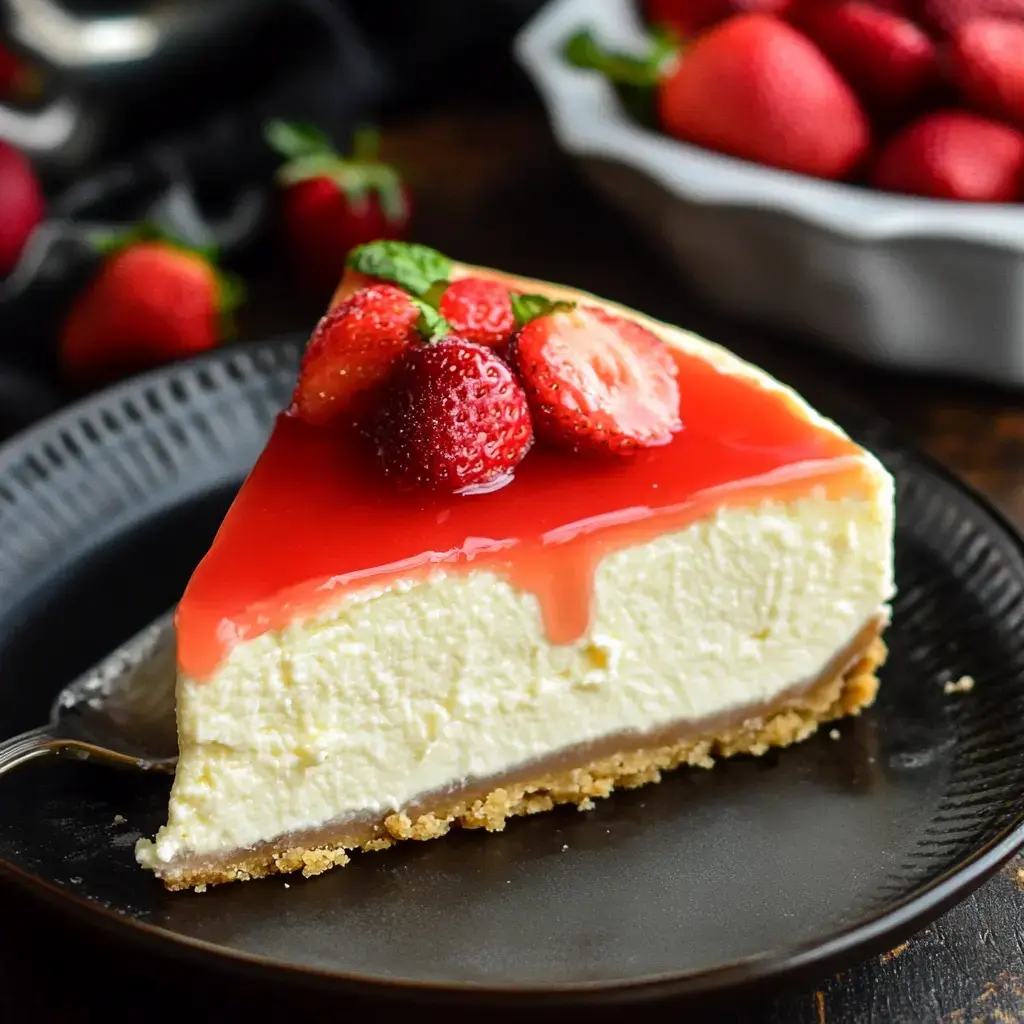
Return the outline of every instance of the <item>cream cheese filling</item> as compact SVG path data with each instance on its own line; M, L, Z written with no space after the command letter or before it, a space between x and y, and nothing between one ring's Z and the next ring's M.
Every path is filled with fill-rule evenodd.
M430 580L351 595L325 614L237 646L210 682L178 681L178 716L181 755L173 786L168 824L136 850L139 863L156 871L176 858L244 849L265 840L357 815L386 814L463 780L500 775L522 764L623 731L647 732L682 720L701 719L774 698L796 684L814 678L891 599L892 592L893 481L871 456L864 455L870 492L838 501L816 496L742 509L724 509L679 531L608 555L596 569L593 627L579 643L557 647L546 639L536 599L489 572L437 573Z

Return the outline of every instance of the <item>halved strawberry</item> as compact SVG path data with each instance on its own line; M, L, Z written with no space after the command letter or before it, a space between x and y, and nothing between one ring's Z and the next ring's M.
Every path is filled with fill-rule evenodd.
M416 326L422 311L405 292L392 284L380 283L363 288L323 317L315 329L304 355L292 404L292 412L307 422L323 426L346 414L358 415L364 402L385 381L398 357L421 339Z
M452 282L445 287L438 307L441 315L451 326L454 332L464 338L492 348L498 348L507 343L516 327L516 319L510 294L507 287L496 281L475 277L465 277Z
M508 365L489 348L450 334L440 341L411 348L400 357L384 390L375 431L379 456L388 475L406 484L455 492L493 490L507 482L514 467L521 461L533 443L533 431L526 395Z
M677 367L666 344L642 325L592 306L580 306L573 310L540 316L525 325L512 343L510 355L526 390L538 436L573 450L629 454L640 448L665 445L681 427Z

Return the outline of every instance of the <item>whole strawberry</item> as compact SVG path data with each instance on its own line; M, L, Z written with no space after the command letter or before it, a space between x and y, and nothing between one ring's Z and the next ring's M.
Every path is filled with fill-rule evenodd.
M997 18L1001 20L1024 21L1024 0L912 0L917 6L917 19L921 25L940 38L952 37L961 26L977 18Z
M525 325L514 340L510 356L526 391L538 435L558 446L582 453L629 455L641 448L665 445L681 427L677 367L666 344L641 324L609 314L597 307L583 306L539 316Z
M499 348L508 342L517 326L511 295L507 287L495 281L474 277L466 277L453 281L443 289L438 308L439 312L459 336L492 348Z
M792 0L645 0L644 13L649 24L669 29L682 40L686 40L736 14L756 12L781 15L791 6Z
M0 141L0 277L8 275L17 264L30 236L44 215L45 203L39 183L31 164L23 153Z
M508 482L514 469L533 444L533 431L526 395L508 366L490 349L450 334L440 341L410 348L399 358L386 387L375 432L379 457L388 476L406 485L455 492L492 490Z
M73 304L63 325L59 341L60 362L67 376L81 383L97 383L212 348L229 332L226 319L241 300L240 286L217 271L208 256L162 240L131 241L108 256L95 278Z
M357 134L352 156L344 159L335 152L327 138L315 128L271 122L265 131L269 144L288 160L277 173L282 192L282 220L285 239L302 282L312 291L327 295L343 274L347 254L355 246L378 239L401 239L408 233L412 209L411 195L394 168L379 161L377 133L365 129Z
M315 329L304 354L292 403L292 412L310 424L325 425L346 416L357 418L388 376L394 364L404 351L422 339L416 329L421 312L408 295L395 285L379 282L362 288L323 317Z
M974 107L994 117L1024 126L1024 22L1017 23L995 19L978 19L964 24L954 34L949 53L951 74L965 99Z
M1024 190L1024 134L1013 128L967 112L952 110L931 113L914 122L894 137L881 152L871 174L871 182L879 189L936 198L980 202L1012 202L1020 199Z
M658 121L667 133L690 143L761 164L828 179L840 179L849 175L863 159L870 141L868 122L854 93L817 46L802 33L778 18L761 13L734 16L700 36L681 54L667 55L660 44L652 48L649 67L639 60L603 53L588 33L580 33L568 42L565 53L569 62L599 70L613 81L634 85L646 80L655 87Z
M826 4L816 0L804 0L794 13L792 21L817 45L844 77L876 119L892 124L921 106L938 85L940 78L937 46L911 19L878 7L870 0L840 0Z

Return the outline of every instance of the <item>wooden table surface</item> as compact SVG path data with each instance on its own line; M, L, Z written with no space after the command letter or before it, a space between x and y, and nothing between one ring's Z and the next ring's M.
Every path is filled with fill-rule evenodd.
M594 195L555 149L539 111L530 104L497 111L445 109L392 129L386 144L389 155L405 167L419 195L417 238L463 259L583 287L690 328L731 347L797 386L811 380L837 381L854 397L886 414L912 440L983 490L1024 530L1024 396L957 382L917 379L856 365L804 343L733 322L701 307L643 239ZM365 1018L417 1010L297 994L175 965L68 920L6 883L0 883L0 1020L197 1020L221 1018L235 1010L250 1020L281 1020L283 1015L356 1013ZM816 1024L862 1021L1005 1022L1024 1020L1024 859L1012 862L967 901L902 946L879 958L747 1007L724 1006L711 1020ZM254 286L245 331L252 338L312 324L316 308L287 297L279 284L269 280ZM613 1020L622 1012L587 1012L591 1020ZM518 1014L488 1013L501 1021ZM530 1014L543 1020L569 1016Z

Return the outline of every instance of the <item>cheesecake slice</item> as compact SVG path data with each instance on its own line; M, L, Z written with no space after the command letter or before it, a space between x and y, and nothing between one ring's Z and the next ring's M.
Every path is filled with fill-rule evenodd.
M666 770L782 747L810 737L821 723L858 713L874 701L893 586L893 480L879 462L789 389L716 345L613 303L563 287L455 263L421 248L377 244L357 250L319 334L353 314L370 289L389 281L391 312L359 321L380 335L409 296L416 322L385 360L383 344L332 377L323 377L314 335L291 409L283 413L177 607L179 760L166 825L136 848L137 860L174 890L301 870L307 877L348 861L352 852L442 836L454 826L502 830L510 818L570 803L585 809L617 788L658 782ZM379 410L444 360L429 348L464 335L482 375L465 394L495 396L510 432L492 444L490 420L480 419L481 458L438 465L436 431L457 431L475 409L425 415L410 431L410 410L450 408L414 394L397 429ZM346 359L368 338L351 327Z

